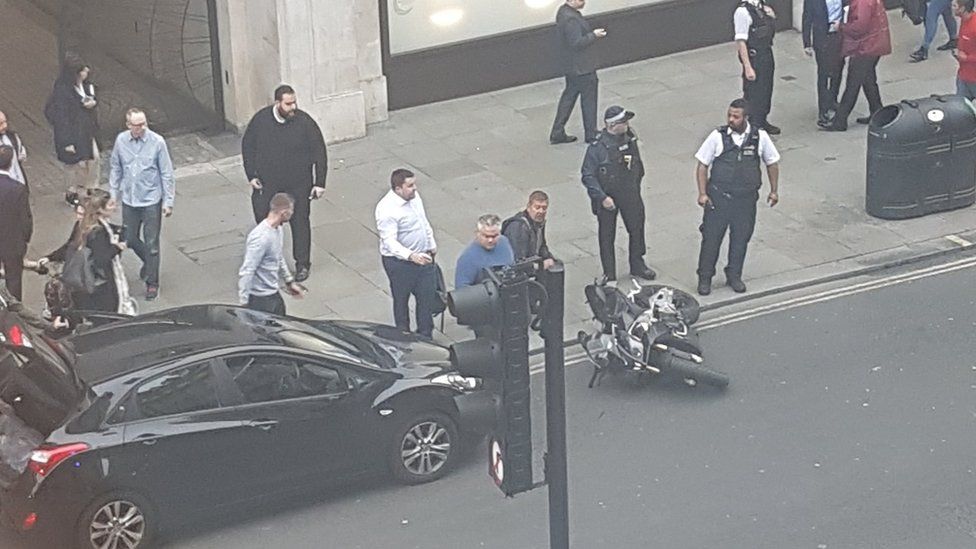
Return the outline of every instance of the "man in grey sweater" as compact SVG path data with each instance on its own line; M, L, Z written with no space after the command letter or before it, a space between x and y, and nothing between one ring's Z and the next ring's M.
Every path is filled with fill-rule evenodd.
M289 294L300 299L305 291L302 286L296 283L284 259L283 252L283 236L282 225L288 222L294 212L294 200L288 193L277 193L271 198L269 214L248 234L244 261L239 271L239 304L251 309L279 315L287 314L285 304L278 290L282 279Z

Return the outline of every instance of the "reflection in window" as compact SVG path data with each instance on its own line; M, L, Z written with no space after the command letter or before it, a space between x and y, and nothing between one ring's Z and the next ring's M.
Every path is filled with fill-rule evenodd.
M140 386L136 392L136 402L142 418L147 418L178 414L217 408L219 406L212 372L209 362L178 369L156 378Z
M225 362L237 386L248 403L258 403L321 395L331 395L345 393L347 388L342 378L337 370L320 364L285 356L265 355L246 355L227 358Z

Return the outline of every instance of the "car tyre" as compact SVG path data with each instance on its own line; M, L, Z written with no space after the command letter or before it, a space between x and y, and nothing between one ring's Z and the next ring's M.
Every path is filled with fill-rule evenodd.
M459 451L460 438L455 422L446 414L439 412L427 412L412 416L410 420L404 422L395 430L388 457L389 466L392 476L399 482L406 484L419 484L434 481L446 475L454 465Z
M102 547L118 547L128 549L142 549L152 547L156 541L156 513L152 505L146 498L131 492L118 491L105 494L94 499L80 515L75 534L75 546L79 549L96 549ZM120 541L116 546L109 543L114 535Z

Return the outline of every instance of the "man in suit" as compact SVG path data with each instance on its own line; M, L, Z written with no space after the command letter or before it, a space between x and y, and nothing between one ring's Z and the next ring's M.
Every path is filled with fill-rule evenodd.
M818 125L824 126L830 123L836 109L844 63L844 59L841 55L841 38L840 27L843 20L845 0L804 0L802 20L802 36L805 54L809 56L814 56L817 64L817 83Z
M23 184L27 184L27 179L22 164L27 158L27 151L19 135L10 129L6 115L0 110L0 145L6 145L12 147L15 152L12 164L9 170L12 178Z
M33 223L28 197L27 187L12 177L10 171L16 153L13 148L7 145L0 145L0 232L3 236L0 240L0 262L5 272L6 285L10 294L22 302L22 280L23 262L32 233Z
M606 36L606 30L602 28L592 29L580 12L585 5L586 0L568 0L557 10L556 23L559 36L566 86L559 100L556 116L550 134L550 144L572 143L578 139L565 133L565 126L579 96L582 115L585 141L590 142L596 139L598 131L596 127L598 84L596 69L598 63L593 46L595 41Z

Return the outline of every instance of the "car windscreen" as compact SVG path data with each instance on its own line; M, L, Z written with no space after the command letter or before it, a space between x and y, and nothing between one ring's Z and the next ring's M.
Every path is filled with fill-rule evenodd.
M310 323L300 329L287 329L279 331L276 335L287 345L305 350L333 356L339 356L353 362L385 368L391 368L395 364L391 356L369 339L349 330L344 330L325 323L317 323L313 325Z

